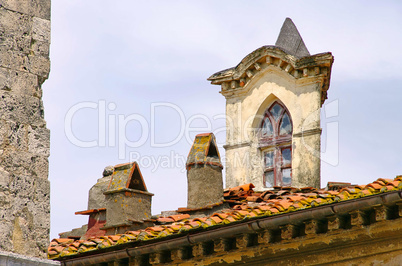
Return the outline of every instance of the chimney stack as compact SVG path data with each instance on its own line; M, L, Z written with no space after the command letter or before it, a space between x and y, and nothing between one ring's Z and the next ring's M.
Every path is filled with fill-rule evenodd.
M103 230L106 230L106 235L120 233L129 230L135 230L143 227L147 224L147 220L151 218L151 202L153 194L148 192L138 165L136 162L131 163L116 165L107 189L104 193L106 197L106 224Z
M187 159L186 167L187 171L188 191L188 199L187 208L192 209L201 208L210 205L222 202L223 200L223 190L222 171L223 167L221 163L219 152L217 148L215 137L213 133L206 133L204 134L200 134L196 136Z

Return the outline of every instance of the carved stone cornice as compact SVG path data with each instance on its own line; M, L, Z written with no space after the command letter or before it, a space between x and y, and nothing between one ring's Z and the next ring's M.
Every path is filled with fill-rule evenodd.
M331 70L334 58L330 52L299 58L289 54L281 48L276 46L263 46L248 55L235 67L220 71L210 76L208 79L212 84L221 85L221 93L226 97L244 94L249 90L248 85L258 73L270 67L275 67L297 80L309 79L313 78L317 82L321 83L321 105L327 98L327 92L330 82Z

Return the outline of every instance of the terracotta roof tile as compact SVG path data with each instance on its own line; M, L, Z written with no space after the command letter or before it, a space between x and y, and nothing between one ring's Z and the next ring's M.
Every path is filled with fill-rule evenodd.
M212 216L211 218L210 216L210 220L211 220L217 224L221 223L222 221L222 219L216 216Z
M205 217L199 217L201 218L197 218L193 219L193 221L197 221L204 222L208 219Z
M211 216L213 217L216 216L222 219L224 219L230 214L224 213L215 213Z
M108 235L107 237L113 241L117 241L120 237L122 235Z
M222 221L224 224L228 224L236 221L236 220L233 216L229 216Z
M396 181L389 182L388 185L391 185L395 187L401 187L402 186L402 182L401 181L395 180Z
M231 209L227 209L214 213L208 217L190 218L189 214L180 214L167 217L161 217L155 220L164 225L156 225L137 231L128 231L123 234L92 237L86 240L81 240L65 239L61 238L52 240L48 248L48 258L53 259L65 256L73 256L78 253L87 252L98 249L107 248L128 242L145 241L162 238L174 234L180 234L192 230L199 230L199 228L207 228L219 225L228 224L256 217L263 217L285 213L342 201L363 197L394 190L402 190L402 176L398 176L394 179L380 179L367 185L362 186L350 185L345 185L337 190L318 190L311 188L295 189L297 188L283 188L277 187L270 191L266 191L262 193L257 193L252 190L252 184L248 184L231 189L229 193L225 192L225 201L231 205ZM258 197L260 202L248 202L253 198Z
M158 222L165 223L170 223L175 221L174 219L166 217L161 217L157 219Z
M378 183L374 183L374 182L369 184L365 187L367 188L371 188L369 187L376 189L374 190L378 190L382 188L382 185Z
M190 215L188 214L180 214L176 215L172 215L167 218L170 218L177 222L178 221L185 219L190 218Z
M55 242L59 244L68 244L73 243L74 240L73 239L65 238L61 238L57 239L53 239L52 242Z

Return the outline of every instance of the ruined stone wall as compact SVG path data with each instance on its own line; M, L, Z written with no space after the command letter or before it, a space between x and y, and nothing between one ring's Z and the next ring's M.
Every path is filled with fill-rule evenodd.
M49 241L50 215L50 185L48 179L49 134L44 117L41 86L48 76L50 68L49 53L50 37L50 0L0 0L0 207L0 249L6 251L38 257L44 257Z

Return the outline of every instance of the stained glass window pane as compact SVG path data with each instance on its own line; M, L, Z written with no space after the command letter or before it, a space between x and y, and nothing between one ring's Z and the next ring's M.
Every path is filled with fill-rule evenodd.
M279 120L282 109L282 107L278 104L276 103L270 110L271 113L275 120L277 121Z
M283 116L280 126L280 135L289 134L291 134L292 130L292 125L291 127L290 119L287 113L286 112Z
M274 185L274 172L272 171L267 171L269 172L265 172L265 187L273 187Z
M285 169L282 169L282 179L281 186L291 186L291 169L289 168Z
M287 148L282 150L282 164L285 165L290 164L291 162L291 152L290 148Z
M272 151L268 152L266 152L265 155L265 164L266 168L274 167L273 166L273 164L274 152Z
M262 131L262 135L266 137L274 135L273 134L273 128L271 123L269 119L269 118L266 117L264 120Z

